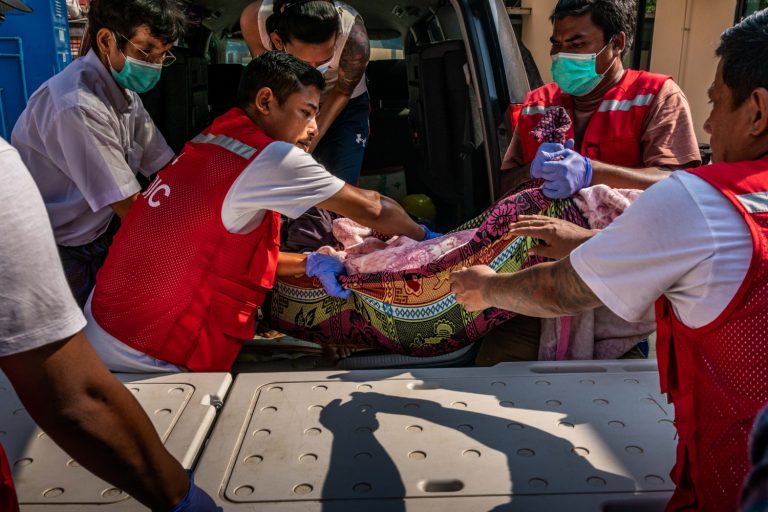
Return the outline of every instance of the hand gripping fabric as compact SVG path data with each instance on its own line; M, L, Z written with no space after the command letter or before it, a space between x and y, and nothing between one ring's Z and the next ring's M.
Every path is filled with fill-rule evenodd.
M479 264L487 264L499 272L513 272L544 261L527 253L534 241L528 238L509 235L510 224L520 215L540 214L562 218L583 226L585 222L571 200L551 201L538 190L528 189L506 196L478 217L459 227L455 231L477 228L475 236L466 244L452 250L424 267L394 272L381 272L343 276L338 279L354 294L347 300L334 299L325 292L319 280L305 276L278 279L268 305L271 326L283 333L302 339L326 345L352 345L358 348L373 348L406 355L427 357L452 352L476 341L492 328L512 317L514 313L493 309L471 313L456 303L448 282L451 271Z
M306 262L306 275L310 277L315 277L319 279L327 293L332 296L337 298L344 299L351 297L351 292L343 288L338 280L339 276L346 274L344 266L337 258L323 254L313 252L308 255Z
M572 122L565 108L557 106L547 110L530 134L540 145L530 169L531 178L544 180L542 189L547 197L558 199L569 197L583 188L590 186L592 178L592 166L590 160L573 151L575 145L573 139L568 139L568 134L571 130Z
M432 232L427 226L423 224L419 224L420 227L424 230L425 234L425 236L424 241L429 240L431 240L443 236L443 234L441 233Z
M563 150L551 153L542 153L546 160L541 166L539 177L545 180L542 190L546 196L555 199L569 198L582 189L590 185L592 178L592 164L589 158L581 155L573 150L573 139L569 139ZM536 158L543 152L540 151Z

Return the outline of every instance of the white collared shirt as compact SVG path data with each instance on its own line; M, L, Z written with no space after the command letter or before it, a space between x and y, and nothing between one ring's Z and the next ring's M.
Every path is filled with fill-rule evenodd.
M13 130L12 141L41 191L58 245L77 246L91 242L105 231L114 214L110 206L138 192L140 187L135 177L138 171L147 176L155 173L172 159L174 154L144 108L137 93L120 88L95 53L90 51L43 84L33 95Z

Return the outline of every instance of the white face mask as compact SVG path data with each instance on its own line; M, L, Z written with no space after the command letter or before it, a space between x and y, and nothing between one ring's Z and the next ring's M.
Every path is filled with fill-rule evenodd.
M326 63L320 65L315 68L323 75L329 70L330 66L330 62L326 62Z

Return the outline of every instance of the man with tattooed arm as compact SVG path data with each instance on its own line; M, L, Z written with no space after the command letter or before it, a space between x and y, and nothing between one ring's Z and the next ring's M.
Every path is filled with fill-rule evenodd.
M496 274L490 267L478 266L452 273L451 284L458 302L473 311L496 307L535 317L561 317L605 305L628 322L647 318L655 302L658 359L662 389L674 404L678 437L677 461L671 475L677 486L667 510L736 510L740 488L748 469L747 435L758 411L768 399L768 350L765 327L768 323L768 67L768 9L756 13L723 33L717 54L720 59L713 84L708 91L713 109L704 127L711 136L713 165L675 173L649 188L635 203L602 232L561 238L548 228L531 222L518 223L512 233L542 240L549 256L557 259L514 274Z
M367 32L362 18L353 8L343 3L329 0L257 0L244 9L240 20L243 36L254 58L270 50L285 51L316 68L323 74L326 84L321 96L321 110L317 116L318 133L309 149L315 159L334 175L353 185L357 185L369 132L369 99L365 77L365 72L370 56L370 47Z

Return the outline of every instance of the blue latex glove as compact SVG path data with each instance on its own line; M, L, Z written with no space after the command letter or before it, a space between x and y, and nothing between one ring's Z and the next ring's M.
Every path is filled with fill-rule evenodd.
M542 165L552 159L552 154L565 149L564 145L557 143L542 143L539 148L530 166L530 174L532 179L539 179L543 178L542 173Z
M443 236L443 234L439 233L433 232L426 226L422 224L418 225L423 229L425 233L425 238L421 241L431 240Z
M212 498L204 491L195 485L194 480L193 473L188 471L190 482L190 486L187 494L178 505L177 505L169 512L222 512L222 508L216 505Z
M544 195L553 199L560 199L570 197L583 188L589 186L592 180L592 165L590 159L581 155L573 150L574 142L569 138L563 150L552 153L542 153L544 157L549 156L548 160L541 165L541 177L546 181L542 188Z
M343 288L337 279L341 275L346 275L346 271L342 263L338 259L331 256L315 252L313 252L308 255L306 262L306 275L313 277L317 277L321 282L326 292L333 297L344 299L351 297L352 292Z

